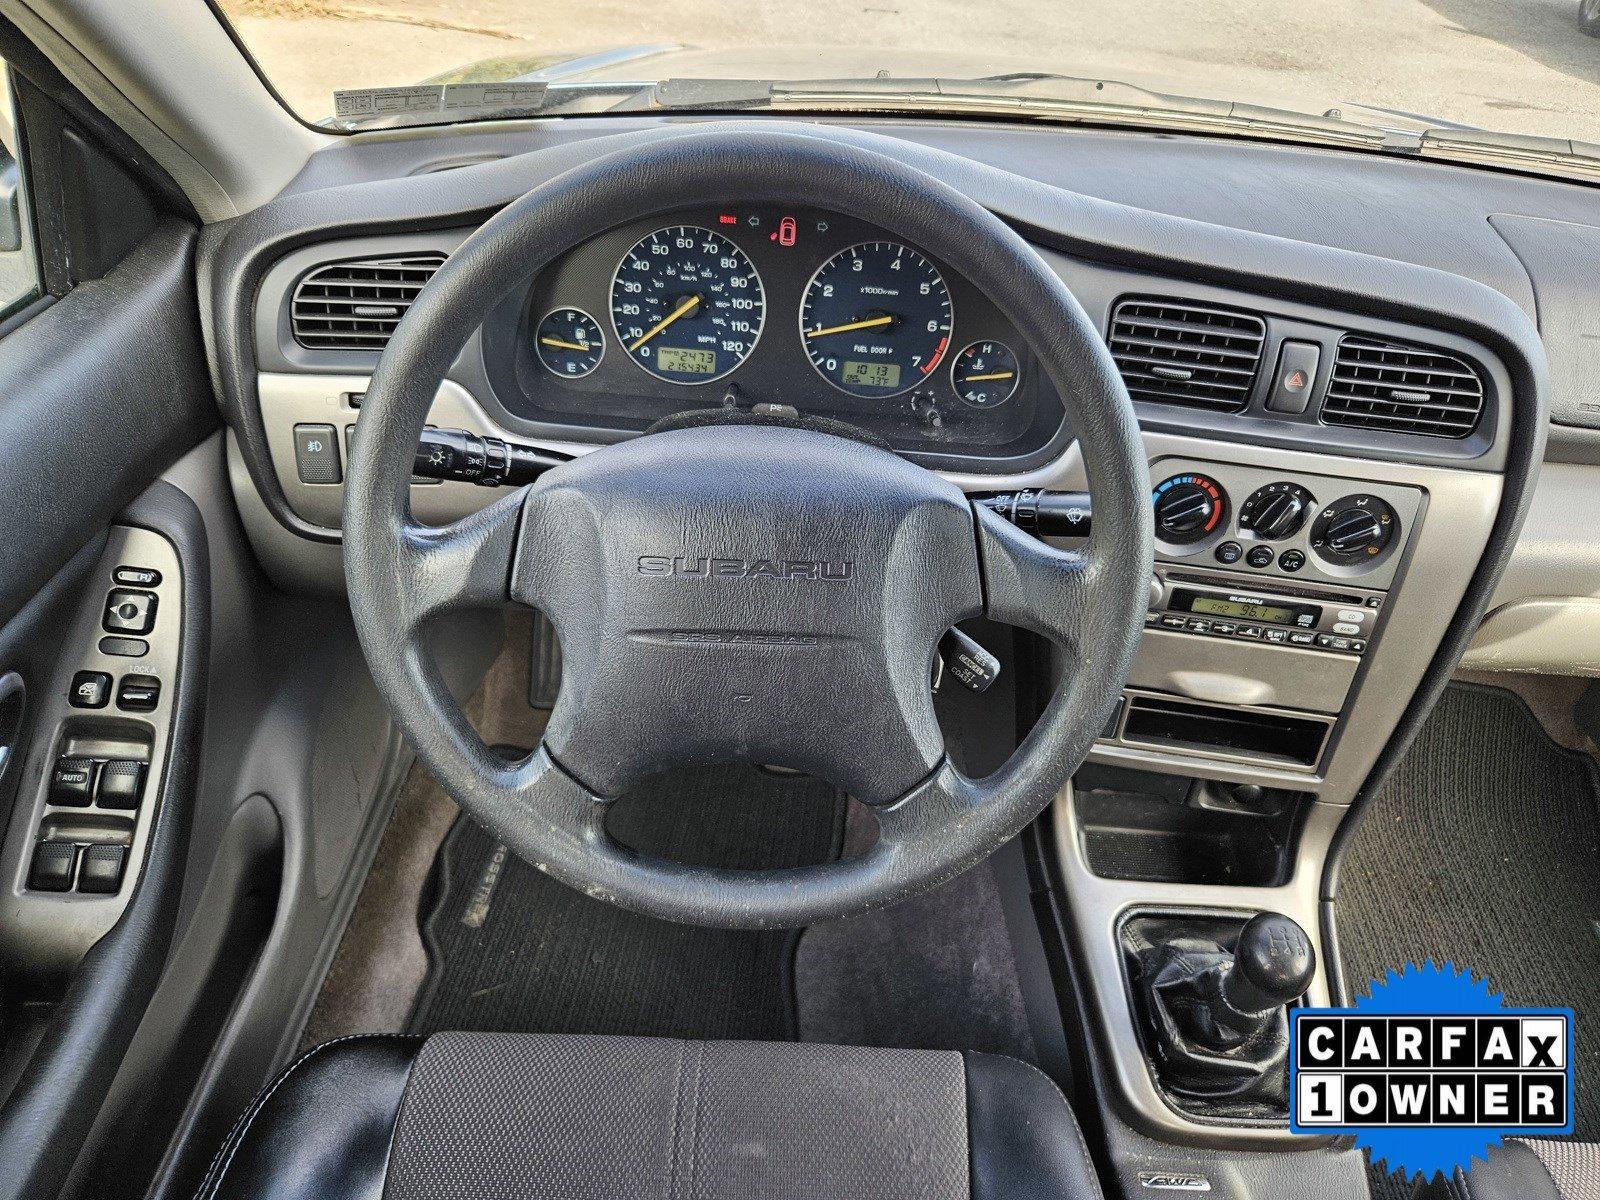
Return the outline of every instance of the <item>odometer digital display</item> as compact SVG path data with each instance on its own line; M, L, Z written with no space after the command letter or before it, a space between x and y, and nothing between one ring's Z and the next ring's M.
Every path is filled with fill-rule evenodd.
M717 355L716 351L687 349L670 346L661 346L656 354L657 370L668 373L706 375L716 375Z
M824 379L848 394L865 398L895 396L917 385L939 366L949 346L954 309L944 281L932 263L917 250L891 241L869 241L848 247L822 263L805 290L800 313L800 335L809 360Z
M611 301L613 324L624 353L648 373L666 381L687 384L705 383L728 374L743 362L758 341L764 320L764 293L760 277L744 252L727 237L701 226L683 225L658 229L637 242L623 257L612 280Z

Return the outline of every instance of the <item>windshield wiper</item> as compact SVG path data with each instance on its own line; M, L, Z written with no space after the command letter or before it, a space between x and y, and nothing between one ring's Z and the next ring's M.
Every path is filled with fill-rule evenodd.
M671 78L659 81L514 79L499 83L449 83L338 92L330 127L347 131L460 121L639 111L726 113L754 111L969 115L1064 123L1231 134L1600 177L1600 144L1538 136L1498 134L1431 117L1346 105L1387 116L1392 122L1355 121L1336 106L1319 115L1276 107L1159 92L1119 81L1030 71L970 78L889 76L812 80L717 78Z
M1345 104L1395 118L1393 123L1356 121L1335 105L1321 115L1268 106L1158 92L1112 80L1029 72L973 78L925 77L794 81L719 79L667 79L651 90L651 107L680 111L768 110L818 112L931 112L1013 117L1056 122L1172 129L1282 139L1424 157L1428 156L1600 176L1600 144L1541 136L1500 134L1433 117Z

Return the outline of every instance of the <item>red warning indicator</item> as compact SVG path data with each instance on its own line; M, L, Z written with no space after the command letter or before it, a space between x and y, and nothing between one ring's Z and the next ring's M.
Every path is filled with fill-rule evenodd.
M797 236L797 226L795 218L791 216L785 216L780 219L779 226L777 230L769 235L769 240L773 241L784 247L791 247L796 244Z
M720 214L718 218L718 223L722 225L738 225L738 219L736 215L724 214Z

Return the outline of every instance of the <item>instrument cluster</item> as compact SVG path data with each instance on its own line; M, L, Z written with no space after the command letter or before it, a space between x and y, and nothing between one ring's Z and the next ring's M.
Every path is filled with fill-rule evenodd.
M989 298L949 268L877 226L819 210L733 207L713 212L685 212L612 230L576 247L501 306L485 330L486 368L503 403L519 417L566 426L639 430L678 412L735 406L847 421L903 450L960 458L1023 460L1049 445L1061 429L1062 409L1031 351Z

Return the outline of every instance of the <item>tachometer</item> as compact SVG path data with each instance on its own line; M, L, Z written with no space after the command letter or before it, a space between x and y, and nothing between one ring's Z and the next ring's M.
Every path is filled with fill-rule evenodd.
M876 240L852 246L833 256L818 269L807 286L800 313L800 333L810 361L825 379L847 393L866 398L894 396L913 388L931 374L942 360L948 347L953 317L952 301L940 273L926 257L905 245Z
M724 377L748 357L760 335L764 317L764 296L761 280L747 256L725 236L698 226L678 226L660 229L643 238L624 255L613 278L611 301L614 327L625 354L650 374L673 383L700 384Z

